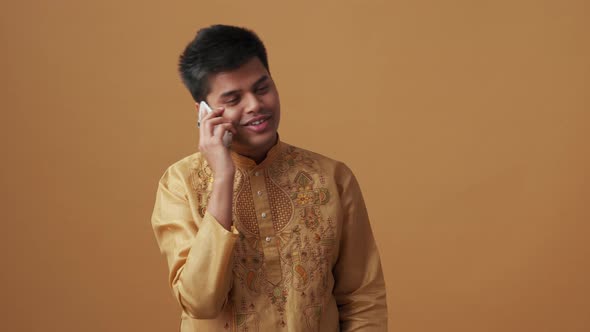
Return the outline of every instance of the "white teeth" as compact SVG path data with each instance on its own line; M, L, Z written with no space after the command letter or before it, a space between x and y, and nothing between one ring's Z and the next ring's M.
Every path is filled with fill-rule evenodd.
M262 120L260 120L250 123L250 125L258 125L264 122L265 121L267 120L264 119Z

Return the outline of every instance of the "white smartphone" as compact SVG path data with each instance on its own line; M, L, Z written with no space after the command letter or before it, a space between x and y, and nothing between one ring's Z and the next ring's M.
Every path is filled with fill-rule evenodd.
M207 114L212 112L212 110L209 106L205 101L201 101L199 105L199 109L198 122L199 128L203 117ZM224 145L229 148L231 146L233 135L230 131L225 131L224 135L222 140Z

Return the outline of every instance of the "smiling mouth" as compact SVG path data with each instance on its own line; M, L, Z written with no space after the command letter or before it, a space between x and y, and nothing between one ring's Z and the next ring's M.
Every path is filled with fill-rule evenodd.
M244 126L256 126L266 122L271 118L269 117L264 117L266 118L258 119L258 120L246 123Z
M261 120L255 121L248 124L249 125L258 125L266 121L267 121L267 119L263 119Z

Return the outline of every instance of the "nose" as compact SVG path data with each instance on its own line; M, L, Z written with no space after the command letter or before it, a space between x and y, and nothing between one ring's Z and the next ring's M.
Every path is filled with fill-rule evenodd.
M249 93L246 97L247 98L246 100L245 107L244 109L246 113L256 113L261 109L262 105L262 104L257 95L253 93Z

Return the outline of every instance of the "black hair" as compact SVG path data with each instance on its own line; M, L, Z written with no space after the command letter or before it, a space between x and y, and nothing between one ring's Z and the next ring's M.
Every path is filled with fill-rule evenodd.
M195 37L186 47L179 59L179 71L183 82L191 94L194 100L198 102L203 101L209 93L208 79L210 74L236 69L253 57L258 57L266 69L270 72L265 47L259 37L252 31L245 28L225 25L213 25L198 31Z

